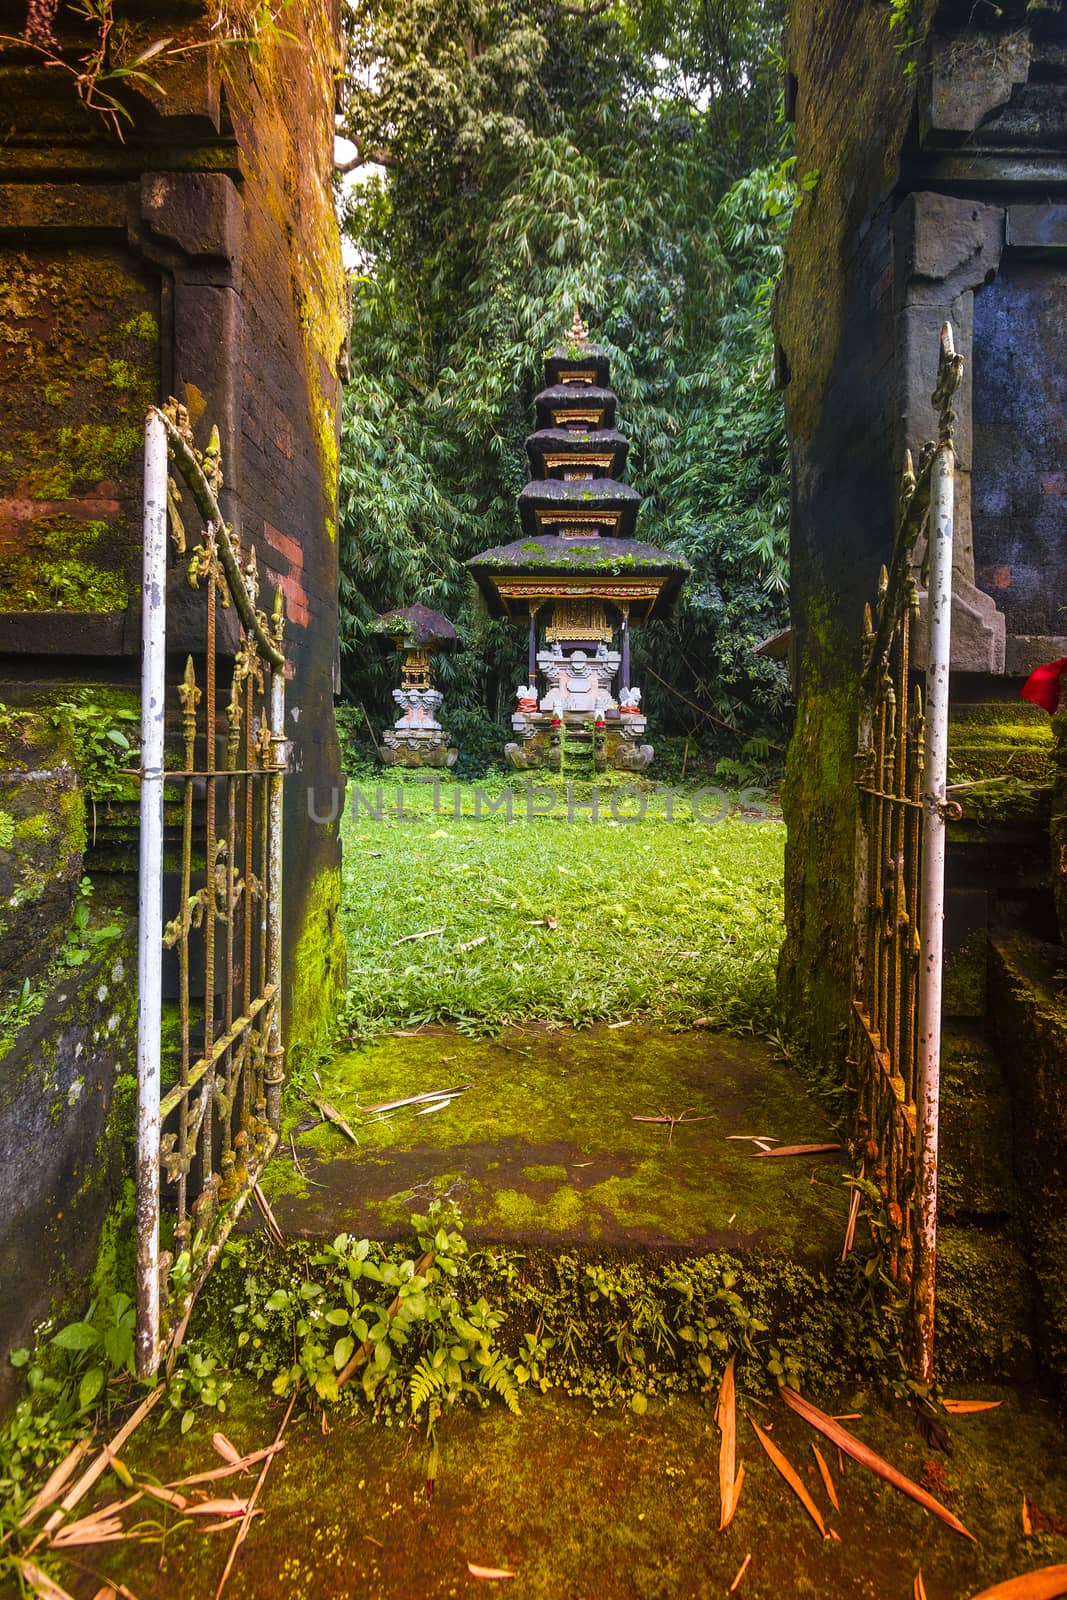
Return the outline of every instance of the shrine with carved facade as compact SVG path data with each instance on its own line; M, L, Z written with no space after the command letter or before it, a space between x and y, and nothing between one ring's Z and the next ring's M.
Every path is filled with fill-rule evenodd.
M504 751L515 768L579 766L595 770L643 771L653 760L653 746L645 741L647 725L630 671L631 625L670 615L690 568L682 557L633 538L642 496L622 480L630 444L618 429L607 354L590 340L577 312L566 341L546 359L544 390L535 398L537 429L525 443L532 476L518 497L523 538L475 555L466 563L492 615L528 625L528 681L517 687L512 739Z

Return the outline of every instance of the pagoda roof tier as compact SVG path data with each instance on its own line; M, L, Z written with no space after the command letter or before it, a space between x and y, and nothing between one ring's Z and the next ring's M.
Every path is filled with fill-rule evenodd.
M634 540L605 538L576 539L545 535L486 550L465 563L494 616L527 617L531 606L567 596L599 598L619 606L627 606L632 621L668 616L691 567L682 556Z
M448 619L418 602L408 607L394 609L377 617L371 625L370 631L378 647L387 651L393 649L418 649L432 654L462 651L464 646L453 625Z
M562 471L573 471L587 468L590 477L618 478L624 470L630 442L617 430L601 430L584 432L565 429L551 428L540 430L527 438L526 449L534 478L548 478Z
M536 396L535 403L538 429L581 427L597 431L615 427L616 397L610 389L596 385L569 385L554 385L543 390Z
M590 343L558 345L545 360L545 383L549 386L569 386L578 384L608 388L610 380L610 363L607 354L597 345Z
M608 478L575 480L541 479L530 482L521 490L518 500L522 529L531 538L550 533L563 533L570 537L594 536L599 531L618 540L632 537L643 497L631 486Z

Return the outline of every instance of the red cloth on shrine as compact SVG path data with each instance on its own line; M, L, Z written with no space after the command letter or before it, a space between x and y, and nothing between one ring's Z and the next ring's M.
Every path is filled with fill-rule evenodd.
M1067 673L1067 657L1041 665L1033 671L1020 692L1021 696L1040 706L1050 714L1055 713L1059 706L1064 678Z

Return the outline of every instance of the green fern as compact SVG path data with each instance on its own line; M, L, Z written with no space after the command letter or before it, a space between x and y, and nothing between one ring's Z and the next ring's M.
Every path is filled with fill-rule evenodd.
M443 1351L436 1351L433 1357L424 1354L417 1363L412 1373L409 1385L409 1394L412 1416L416 1416L424 1404L441 1396L447 1385L447 1371Z
M496 1354L490 1365L484 1368L480 1375L481 1385L503 1400L509 1411L516 1416L521 1415L519 1400L519 1388L508 1361L503 1355Z

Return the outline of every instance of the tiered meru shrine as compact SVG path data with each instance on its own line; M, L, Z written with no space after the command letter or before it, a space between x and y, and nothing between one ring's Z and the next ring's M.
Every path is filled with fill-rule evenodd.
M518 495L523 539L479 554L467 564L493 615L527 623L529 634L528 682L519 686L507 758L516 768L561 767L565 754L597 769L643 770L651 763L654 748L644 741L646 722L630 669L630 626L670 614L690 567L682 557L633 539L642 496L622 479L629 441L615 427L616 397L609 387L609 361L603 350L591 343L577 313L566 343L554 350L546 363L546 387L536 398L537 429L525 443L533 478Z

